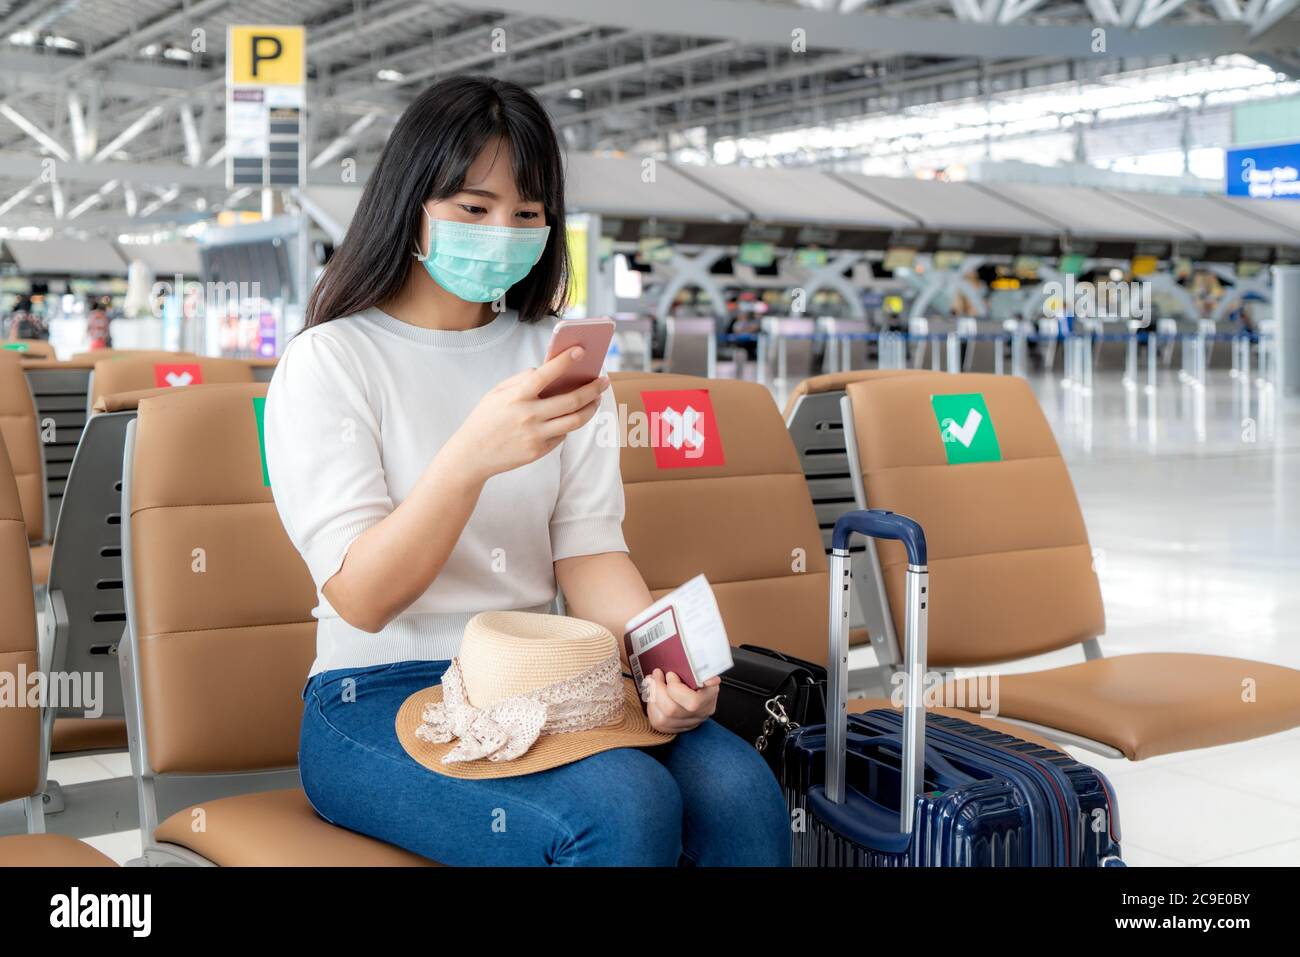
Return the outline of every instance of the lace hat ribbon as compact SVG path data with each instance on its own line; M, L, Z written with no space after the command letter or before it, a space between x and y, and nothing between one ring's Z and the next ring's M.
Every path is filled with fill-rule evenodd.
M441 760L446 764L486 759L496 762L513 760L527 751L541 734L591 730L611 724L623 715L625 697L619 656L612 655L600 663L569 678L535 689L527 694L503 699L481 709L467 702L458 658L454 658L442 678L443 701L426 704L416 737L432 743L446 743L456 739L458 743Z

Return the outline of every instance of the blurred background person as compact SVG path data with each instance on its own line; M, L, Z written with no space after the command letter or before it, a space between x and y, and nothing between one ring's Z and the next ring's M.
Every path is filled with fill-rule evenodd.
M24 296L17 300L6 324L7 338L12 341L21 340L48 340L49 335L48 327L42 318L34 313L31 298Z
M112 341L110 329L110 322L107 310L107 305L101 300L94 300L88 316L87 333L89 341L88 350L112 349Z

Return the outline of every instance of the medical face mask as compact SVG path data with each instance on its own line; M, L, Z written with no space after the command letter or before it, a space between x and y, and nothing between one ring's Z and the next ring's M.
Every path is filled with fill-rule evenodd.
M419 256L429 274L439 285L460 299L473 302L490 302L501 298L509 288L524 278L540 259L545 249L550 227L520 228L483 225L436 219L425 213L429 225L427 255Z

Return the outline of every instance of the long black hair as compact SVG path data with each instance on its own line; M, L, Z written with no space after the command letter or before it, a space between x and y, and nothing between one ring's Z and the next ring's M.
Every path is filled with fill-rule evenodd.
M566 240L563 161L555 131L542 105L527 89L507 81L478 76L458 76L441 80L417 96L400 117L365 187L344 239L325 267L309 301L304 324L311 326L369 309L395 296L403 286L426 225L422 206L428 199L443 200L462 190L468 171L486 145L499 136L510 153L516 186L524 200L542 203L550 230L544 254L528 275L507 292L506 307L517 310L522 321L533 321L561 312L567 295L570 271Z

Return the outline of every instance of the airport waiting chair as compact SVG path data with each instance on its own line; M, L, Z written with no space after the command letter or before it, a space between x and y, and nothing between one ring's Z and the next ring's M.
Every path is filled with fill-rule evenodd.
M0 341L0 351L9 351L14 352L24 358L31 359L45 359L49 360L56 359L56 352L47 340L24 339Z
M139 398L164 392L166 388L100 396L82 434L66 483L59 530L54 542L45 607L46 644L53 669L102 674L104 684L103 717L87 719L75 711L54 711L50 736L52 753L126 750L128 745L116 657L126 620L121 553L121 474L127 422L133 420Z
M645 395L666 391L692 393L674 398L689 401L705 391L713 416L704 427L706 441L721 441L723 464L660 468L653 447L625 443L620 455L626 507L623 529L630 556L656 598L702 572L709 579L732 644L754 644L823 664L828 654L828 565L797 455L769 391L757 383L635 372L611 374L616 402L628 409L629 433L645 413ZM1056 748L1044 738L1007 724L953 709L933 710ZM854 698L848 708L854 713L891 706L885 698Z
M41 431L41 451L46 483L47 534L52 537L59 517L66 478L87 417L87 387L92 365L52 359L23 359L22 365L28 381L36 408Z
M68 475L45 599L44 634L49 667L53 672L97 675L103 684L98 718L87 718L82 710L65 707L46 709L46 736L51 757L80 753L127 751L128 740L117 656L126 621L121 552L121 475L127 423L134 418L139 397L165 391L157 389L100 398L85 428ZM135 789L130 777L65 785L52 778L46 785L61 831L78 835L137 827Z
M44 711L44 745L49 758L127 751L128 744L117 655L126 620L121 567L121 473L126 424L134 416L138 397L166 390L101 397L81 439L67 480L65 500L49 566L49 579L45 591L42 654L44 668L56 674L90 675L101 682L97 717L86 717L84 708L53 704ZM52 775L46 781L43 795L47 817L61 833L83 836L137 827L135 791L130 777L63 784Z
M278 362L278 358L271 359L261 358L245 360L251 369L254 377L254 381L261 382L270 382Z
M612 373L617 402L628 409L629 422L649 422L641 394L673 390L704 391L720 434L724 465L659 469L652 447L625 445L620 459L627 505L623 531L633 559L656 598L702 571L708 575L733 640L769 644L763 637L779 635L778 649L808 660L825 660L827 633L815 623L826 618L828 566L799 464L769 392L757 383L638 372ZM709 418L699 425L711 442ZM686 414L692 395L687 395L679 412ZM650 440L648 423L642 433Z
M9 353L0 353L0 430L7 445L27 527L29 546L29 558L34 585L41 589L48 580L51 552L47 537L45 478L36 406L20 360Z
M1104 607L1086 529L1070 477L1050 427L1029 385L1018 377L970 374L906 376L858 380L847 385L841 412L860 502L911 516L926 529L930 569L929 664L934 669L970 668L1011 661L1081 644L1085 659L1081 664L998 677L999 717L1056 740L1110 756L1138 760L1155 755L1234 742L1285 730L1300 724L1300 671L1259 662L1209 655L1154 652L1103 658L1098 638L1105 631ZM981 395L999 451L988 460L949 464L932 396ZM895 542L880 543L878 593L895 635L903 631L905 554Z
M378 865L427 866L434 863L403 850L329 824L316 815L297 781L297 754L302 708L300 693L315 652L315 588L305 566L284 531L263 474L256 401L266 397L265 384L233 384L169 390L139 400L137 418L128 425L123 477L123 542L128 624L120 661L146 862L203 865Z
M65 359L58 359L52 354L48 356L22 356L25 368L38 369L78 369L91 370L99 362L111 359L158 357L164 361L185 357L196 358L195 354L187 351L149 350L129 350L101 349L91 351L75 353Z
M255 381L254 369L247 360L146 355L142 356L113 357L96 363L88 385L88 410L102 396L159 388L207 384L251 383Z
M845 513L864 506L857 501L841 419L840 406L846 385L851 382L899 376L933 374L922 370L904 369L874 369L841 372L811 377L800 382L788 398L784 413L785 424L795 448L814 509L825 554L829 556L834 523ZM876 601L864 601L860 591L875 579L863 572L863 561L876 562L872 540L857 536L849 547L854 560L853 592L850 607L850 647L866 644L875 636L874 649L879 662L893 664L897 659L894 645L886 640L888 631ZM860 676L851 675L851 686Z
M114 866L114 862L90 846L67 836L46 833L41 795L45 780L46 759L42 741L41 709L20 706L0 708L0 802L22 801L27 834L0 837L0 867L37 866L91 867ZM4 443L0 439L0 584L4 613L0 618L0 668L17 689L27 687L21 676L36 675L40 667L26 524L19 491Z
M902 369L872 369L839 372L810 377L799 382L789 396L783 414L790 436L794 443L816 512L825 550L828 555L834 523L843 513L856 507L840 414L840 404L846 385L852 382L901 376L933 374L924 370Z
M46 481L47 523L46 536L52 539L57 526L66 479L92 404L88 399L89 379L95 364L107 358L122 358L158 355L166 361L193 354L156 351L98 350L75 355L68 360L23 358L23 365L36 406L42 433L41 449Z
M153 356L192 356L196 354L186 350L148 349L122 349L107 348L74 353L66 362L92 367L98 362L107 358L133 358Z

